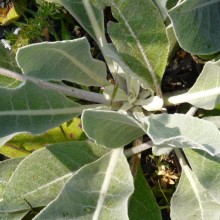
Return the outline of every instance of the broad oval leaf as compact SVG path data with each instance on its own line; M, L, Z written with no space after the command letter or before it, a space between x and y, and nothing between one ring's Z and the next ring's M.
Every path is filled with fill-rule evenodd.
M179 114L170 115L168 114L162 114L160 115L152 115L144 121L148 124L147 133L151 138L157 149L159 150L164 147L167 148L190 148L199 149L207 152L212 155L216 155L220 154L220 150L219 146L220 140L220 132L217 127L213 124L207 121L190 116Z
M96 160L105 154L109 152L109 150L103 147L91 143L83 142L69 142L65 143L61 143L52 145L34 152L34 153L24 159L19 165L11 177L4 191L3 198L3 203L0 207L0 211L11 212L22 210L29 210L30 208L26 201L30 203L32 207L38 207L47 205L51 201L55 199L67 180L79 169L83 166Z
M134 119L127 115L117 112L110 111L106 110L84 110L82 116L82 123L83 129L88 137L95 140L96 143L103 145L110 148L115 148L122 147L137 138L141 136L145 133L140 126Z
M123 154L122 149L117 149L112 152L104 156L95 162L85 166L74 175L69 180L57 198L52 202L38 215L34 218L35 220L54 219L73 219L77 220L81 219L108 220L106 219L123 220L128 220L128 199L134 189L133 180L127 160ZM114 151L120 151L121 155L115 155Z
M104 62L93 59L90 52L90 47L88 42L86 38L82 38L80 39L57 42L46 42L29 45L19 49L17 53L16 58L18 64L22 70L23 73L34 77L39 79L60 81L65 80L88 86L103 86L109 83L106 79L106 67Z
M172 21L175 32L180 45L182 48L191 53L198 54L212 54L220 50L220 40L219 42L220 34L220 28L219 30L220 22L220 0L186 0L178 4L168 12Z
M185 154L192 171L188 168L187 175L183 173L178 187L171 201L171 215L172 219L181 220L193 219L198 220L202 219L207 220L218 220L220 217L220 209L219 205L220 197L219 193L220 187L219 168L220 170L220 158L211 156L205 152L197 150L184 149ZM182 216L183 213L188 213L184 215L184 219ZM188 201L187 203L184 201Z
M1 102L0 109L0 129L1 133L0 135L3 139L0 144L4 144L4 137L7 136L23 132L30 132L34 134L42 133L51 128L59 125L65 121L67 121L79 115L83 108L78 104L71 101L63 95L56 91L51 89L41 88L30 82L27 82L26 84L19 87L15 89L6 89L0 88L0 97Z
M138 5L136 1L113 0L115 1L100 0L96 0L96 6L100 5L111 6L113 15L117 19L117 23L111 23L109 26L109 33L113 42L125 61L136 74L143 79L148 81L156 92L160 93L160 83L166 66L168 54L168 42L166 34L166 29L159 11L152 1L138 0Z
M201 108L209 110L214 109L216 105L220 103L220 79L219 81L220 75L220 60L216 62L211 61L206 63L201 74L200 75L197 80L193 87L186 93L181 95L170 97L168 100L172 103L178 104L179 103L187 102L199 108Z

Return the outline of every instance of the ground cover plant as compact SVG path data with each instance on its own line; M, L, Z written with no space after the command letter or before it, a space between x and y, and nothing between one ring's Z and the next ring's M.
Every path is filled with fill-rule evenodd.
M160 208L170 208L170 218L175 220L188 219L218 220L220 216L219 178L220 154L219 108L220 100L220 63L219 59L220 43L219 15L220 1L189 0L181 1L169 0L165 1L149 0L130 1L122 0L51 0L59 10L66 10L87 34L75 39L50 42L38 42L17 49L15 61L12 53L1 45L0 50L1 55L0 64L1 83L0 94L0 137L1 153L11 158L0 163L0 219L147 219L151 220L168 219L162 216ZM158 172L166 183L176 183L176 188L170 202L164 207L159 206L140 166L140 153L144 154L149 149L153 151L152 160L162 155L170 155L180 164L179 175L165 166L161 160L157 164L162 164ZM91 44L99 51L95 54Z

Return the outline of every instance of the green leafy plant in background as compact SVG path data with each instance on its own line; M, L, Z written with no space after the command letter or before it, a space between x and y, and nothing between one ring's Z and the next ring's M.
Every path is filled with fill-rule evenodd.
M183 1L162 1L142 0L138 1L110 0L57 0L51 1L64 7L95 40L105 59L105 63L92 57L90 51L90 46L86 38L51 43L47 42L33 44L19 49L16 55L16 62L23 74L18 74L10 56L7 62L0 61L1 84L0 93L0 142L1 146L14 145L18 148L28 133L47 139L44 143L40 142L39 149L25 157L7 160L0 163L1 176L0 191L0 219L26 219L28 212L35 213L35 220L44 219L162 219L160 210L139 166L131 172L127 158L152 147L154 154L158 155L167 154L173 149L180 163L182 171L178 186L171 200L171 219L181 219L216 220L220 218L219 195L219 158L220 148L219 116L210 114L202 119L193 116L199 108L213 112L220 102L220 63L218 59L206 62L202 72L193 87L183 94L162 94L161 83L169 55L173 53L176 42L185 50L196 55L210 55L219 51L219 18L220 1L187 0ZM80 141L75 141L68 137L75 131L67 128L71 125L71 120L81 114L82 126L87 138ZM186 114L167 114L167 106L186 102L191 105ZM111 7L112 13L117 22L110 22L107 30L112 42L106 40L103 11L106 6ZM96 93L65 85L62 80L85 86L95 86L104 88L103 93ZM62 133L64 137L51 140L45 138L44 133L64 123L59 131L54 131L58 136ZM124 151L124 146L135 140L141 141L146 134L151 141L141 143ZM113 84L106 79L107 67L112 74ZM76 100L86 100L97 104L82 105ZM166 4L172 8L167 11Z
M20 11L24 18L24 22L14 22L18 28L15 32L5 32L6 38L12 46L12 50L15 54L19 47L25 46L31 43L37 42L41 42L44 40L49 40L50 35L56 40L60 40L60 36L56 32L54 28L54 21L58 20L61 22L62 30L61 34L64 40L70 39L70 35L66 34L69 25L74 23L71 21L64 23L68 18L67 13L60 13L62 10L62 8L54 4L49 3L44 1L37 1L38 8L36 12L32 10L28 9L23 6ZM29 15L29 17L26 16Z

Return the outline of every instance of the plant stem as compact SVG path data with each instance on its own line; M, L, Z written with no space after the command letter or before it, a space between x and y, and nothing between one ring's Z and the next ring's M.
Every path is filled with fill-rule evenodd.
M107 103L107 101L103 95L98 93L91 92L80 89L75 88L68 86L65 85L65 86L52 83L44 81L44 80L37 79L30 76L25 75L21 74L2 68L0 68L0 75L3 75L12 78L16 79L16 80L25 82L26 81L30 81L39 86L45 88L49 88L60 92L68 96L78 98L80 99L98 103Z
M193 107L190 108L186 114L187 115L189 116L193 116L196 112L198 109L198 108L193 106Z
M152 143L150 140L149 142L141 144L137 146L124 150L124 153L127 158L131 157L132 156L148 149L152 148Z
M160 181L158 179L158 185L161 192L168 206L170 206L170 203L162 188L161 187Z

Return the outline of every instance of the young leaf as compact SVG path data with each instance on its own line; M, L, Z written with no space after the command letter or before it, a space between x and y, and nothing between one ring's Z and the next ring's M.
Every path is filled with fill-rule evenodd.
M86 38L82 38L80 39L58 42L47 42L29 45L18 50L16 58L18 64L22 70L23 73L34 77L39 79L48 80L52 80L59 81L66 80L80 84L90 86L103 86L109 83L106 79L106 68L105 64L101 61L96 60L92 58L90 51L90 47L88 42Z
M66 182L73 174L75 172L83 166L96 160L110 151L105 148L91 143L83 142L68 142L66 143L62 143L51 145L48 147L36 151L21 162L10 179L4 191L3 198L3 203L0 207L0 211L11 212L30 209L30 208L26 201L30 203L33 208L47 205L51 201L55 198Z
M111 39L122 56L124 60L137 75L150 82L155 91L160 95L160 83L166 66L168 53L168 41L166 35L166 29L159 11L152 1L139 0L137 5L137 1L128 1L116 0L112 1L102 0L95 0L97 6L102 5L111 6L113 15L116 19L118 23L111 23L109 26L109 32Z
M217 163L210 166L209 161L207 164L206 157L200 156L197 157L199 158L195 158L195 154L190 160L190 166L193 159L194 160L194 164L191 171L189 167L185 167L182 172L182 173L178 187L171 200L171 218L174 220L189 220L193 219L209 220L219 220L220 215L219 194L219 180L218 176L219 172L219 158ZM190 158L191 153L196 154L191 150L187 148L187 159ZM203 177L199 179L197 175L201 175ZM203 184L206 183L206 185ZM214 193L214 195L211 194Z
M104 93L103 93L106 99L107 100L111 100L113 96L113 100L116 101L124 101L128 99L128 96L126 92L120 88L118 87L115 95L114 92L115 86L113 85L108 85L110 86L106 86L104 90Z
M220 140L220 132L217 127L213 124L207 121L190 116L179 114L170 115L168 114L163 114L159 115L153 115L144 121L148 124L147 133L151 138L157 149L159 150L164 147L167 148L171 148L175 147L180 148L189 148L200 149L205 151L212 155L216 155L220 154L220 150L219 146Z
M211 61L206 63L201 74L200 75L197 80L193 87L186 93L181 95L170 97L169 100L171 103L175 103L175 104L179 103L188 102L197 107L209 110L213 109L216 105L220 103L220 80L219 82L220 74L220 60L216 62Z
M194 54L212 54L220 50L220 40L219 42L220 35L220 31L219 27L220 23L219 16L220 18L220 5L219 0L211 0L207 1L201 0L185 0L170 10L169 13L178 40L181 47L187 51Z
M115 73L117 73L117 80L119 75L125 78L127 74L135 78L140 82L142 87L146 89L150 89L152 86L150 82L146 81L146 79L140 76L139 76L128 66L120 55L120 54L115 47L115 45L111 43L107 43L109 44L106 44L104 50L103 48L103 53L105 56L105 57L109 58L113 61L113 65Z
M57 198L52 202L38 215L33 219L38 220L42 220L50 218L53 219L91 219L96 220L101 219L128 220L127 208L128 204L128 199L133 191L133 179L126 159L122 152L122 149L116 149L93 163L85 166L76 173L67 183ZM121 153L119 155L117 151Z
M135 189L134 193L131 197L129 204L129 219L132 220L138 220L142 219L147 220L162 220L161 213L161 212L157 204L154 196L149 185L148 184L141 170L142 169L139 169L135 180Z
M143 136L144 132L138 123L132 118L127 115L117 112L110 111L106 110L84 110L82 116L82 123L83 129L88 137L95 140L99 144L103 145L110 148L115 148L122 147L138 137Z
M7 89L0 89L1 104L0 107L0 125L1 137L17 134L23 132L30 132L33 134L40 134L53 127L55 127L62 123L62 122L67 121L79 115L83 108L78 104L71 101L63 95L55 90L42 88L38 87L31 82L27 82L26 84L15 89L5 90ZM4 138L0 143L2 146L5 142Z

